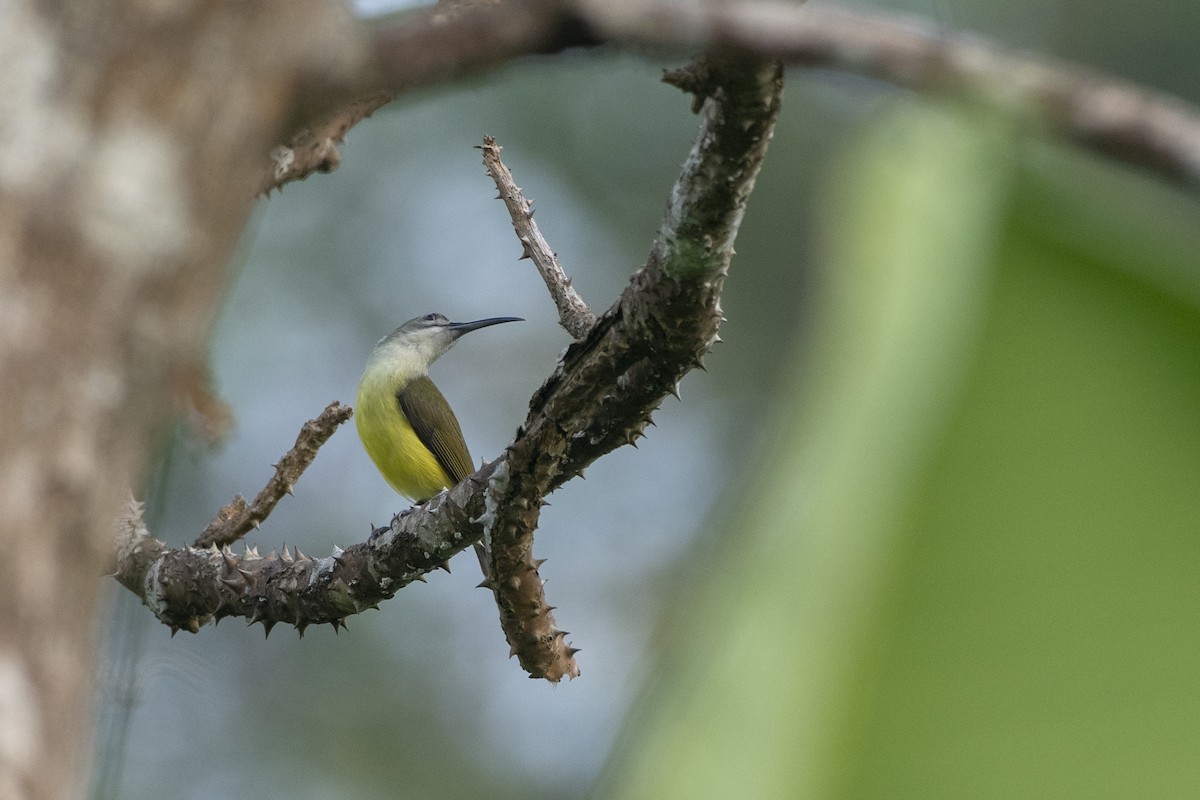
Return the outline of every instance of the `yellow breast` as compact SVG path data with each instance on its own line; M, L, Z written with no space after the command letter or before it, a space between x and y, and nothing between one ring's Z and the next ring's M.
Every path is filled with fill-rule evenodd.
M382 475L397 492L414 501L424 501L453 484L433 454L420 440L401 412L396 397L397 383L395 379L373 379L368 374L359 384L356 402L355 416L357 429L365 449Z

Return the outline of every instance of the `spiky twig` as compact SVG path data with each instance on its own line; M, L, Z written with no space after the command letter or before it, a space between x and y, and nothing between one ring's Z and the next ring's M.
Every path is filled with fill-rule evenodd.
M237 495L231 503L223 507L195 541L193 547L202 548L232 544L265 520L285 494L291 494L300 476L312 462L321 446L330 438L337 428L352 416L353 409L334 401L316 418L305 423L292 448L274 465L275 473L249 506L241 495Z
M493 136L485 136L482 147L484 167L497 185L499 199L503 200L509 212L514 229L523 249L522 258L530 258L541 275L559 312L560 322L574 340L582 339L595 323L596 317L587 306L558 262L556 254L542 235L534 218L533 202L525 198L508 168L499 157L501 149Z

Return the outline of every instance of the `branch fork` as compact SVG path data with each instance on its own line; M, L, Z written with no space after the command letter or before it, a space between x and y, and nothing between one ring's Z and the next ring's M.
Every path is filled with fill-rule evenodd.
M532 208L499 158L500 148L490 136L483 144L484 160L509 210L518 239L543 276L564 325L574 340L544 384L534 393L526 420L501 458L486 465L457 486L392 519L367 540L316 559L286 548L263 556L253 546L235 554L230 545L264 519L283 494L287 494L321 445L352 412L336 402L303 428L294 447L278 463L272 479L252 503L236 497L189 547L170 549L146 530L137 504L131 502L117 535L117 579L140 597L171 630L197 631L207 622L238 615L269 630L282 621L302 631L313 623L344 627L346 617L373 607L478 540L487 543L484 586L493 592L510 649L530 676L554 682L579 675L575 648L556 623L539 572L544 562L532 556L532 540L546 496L601 456L642 436L653 412L719 339L721 291L733 251L733 242L777 117L782 87L782 66L751 59L710 57L704 67L709 78L698 139L673 190L668 211L649 257L615 304L597 318L584 304L533 221Z

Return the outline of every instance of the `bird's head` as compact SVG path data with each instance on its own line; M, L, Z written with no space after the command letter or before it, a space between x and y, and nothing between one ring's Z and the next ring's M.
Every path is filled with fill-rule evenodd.
M405 322L376 345L376 351L383 349L399 351L423 364L426 368L449 349L463 334L496 324L523 320L515 317L496 317L467 322L453 322L440 313L428 313Z

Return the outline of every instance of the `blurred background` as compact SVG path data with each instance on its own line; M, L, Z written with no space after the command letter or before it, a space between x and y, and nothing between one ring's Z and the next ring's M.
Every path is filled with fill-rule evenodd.
M745 219L726 291L724 341L657 414L647 440L609 455L553 496L535 544L551 604L580 652L581 679L555 686L526 678L508 651L472 555L334 631L263 633L236 620L175 637L113 583L98 721L94 798L139 798L812 797L1186 797L1200 793L1200 368L1200 204L1140 174L1017 132L989 111L842 75L790 70L779 127ZM188 543L235 493L256 494L303 424L334 399L350 403L372 344L406 319L433 310L461 320L506 314L528 320L469 336L432 368L478 461L500 454L568 340L535 270L525 261L474 145L492 133L577 288L596 311L609 306L644 259L697 124L687 97L657 80L666 62L603 49L528 60L450 88L407 96L351 131L339 171L290 186L261 205L211 345L215 387L236 414L233 433L214 450L179 430L145 492L151 530L174 545ZM1017 48L1072 59L1200 103L1199 5L1184 0L883 3ZM406 505L373 469L350 424L336 434L288 498L249 541L265 552L286 543L316 556L360 540Z

